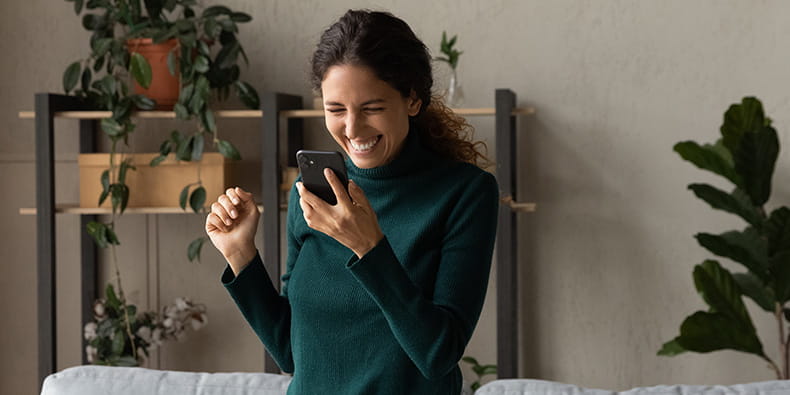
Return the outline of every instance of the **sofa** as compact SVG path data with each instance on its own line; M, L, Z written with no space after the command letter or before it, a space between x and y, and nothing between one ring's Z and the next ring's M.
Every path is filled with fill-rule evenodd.
M289 376L265 373L212 373L182 372L121 367L87 366L77 366L49 375L42 386L41 395L252 395L284 395L291 380ZM637 388L619 392L596 389L588 389L569 384L531 379L494 380L479 388L474 395L781 395L790 394L790 381L770 381L724 386L667 385ZM326 389L323 394L332 394L331 389Z

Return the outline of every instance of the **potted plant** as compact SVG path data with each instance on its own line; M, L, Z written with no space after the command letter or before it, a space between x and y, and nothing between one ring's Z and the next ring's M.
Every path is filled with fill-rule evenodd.
M101 120L101 128L110 140L109 167L99 176L102 190L98 199L100 205L109 197L113 213L109 222L92 222L87 225L87 230L99 247L113 249L121 243L114 230L116 218L125 211L131 192L126 182L128 173L137 169L130 159L119 159L120 143L126 144L135 127L132 115L134 108L148 110L168 103L158 103L150 97L152 83L166 77L143 56L145 45L167 43L166 56L158 56L165 61L167 73L178 82L176 99L172 105L177 119L194 121L192 130L185 132L174 130L162 143L158 154L150 163L151 167L160 164L169 156L179 161L200 161L207 143L215 145L220 154L234 160L240 159L239 152L230 142L220 139L212 110L213 101L228 99L232 90L248 108L259 109L257 90L241 79L240 62L249 63L244 50L237 38L239 24L250 22L251 16L219 5L198 9L196 0L65 0L73 3L75 13L81 17L83 27L92 32L90 39L90 54L87 58L71 63L63 74L64 91L86 99L96 108L111 111L111 117ZM195 213L205 209L206 193L198 172L195 180L184 187L179 200L184 210L188 204ZM135 315L125 300L116 255L113 250L112 256L116 271L120 318L128 329L135 321ZM200 236L186 248L189 260L197 260L205 238ZM135 344L135 333L127 331L130 344ZM137 347L130 347L134 356Z
M117 296L112 285L108 284L105 291L106 298L96 300L93 306L94 320L86 324L83 329L84 336L88 343L85 350L88 362L93 364L115 366L139 366L144 364L152 350L160 346L167 340L183 340L186 329L199 330L208 323L205 305L193 303L190 299L179 297L171 304L163 307L161 315L151 311L138 313L135 305L130 305Z
M713 208L737 215L747 223L745 228L717 234L699 233L695 236L699 244L713 254L739 263L746 271L733 274L713 258L695 266L693 274L695 287L709 307L708 311L698 311L687 317L680 327L680 334L663 346L658 355L672 356L688 351L704 353L719 350L730 349L756 355L767 362L775 372L778 379L790 379L790 336L787 332L790 313L787 303L790 299L790 208L782 206L769 211L765 206L770 197L773 173L780 146L776 131L764 114L761 102L754 97L745 97L740 104L733 104L724 115L724 121L720 129L721 137L713 144L701 145L692 141L679 142L673 149L684 159L703 169L723 177L735 185L730 193L707 184L693 183L687 187ZM762 309L775 317L779 330L780 366L766 354L750 315L743 301L743 296L750 298Z
M154 109L159 103L148 96L157 81L178 81L177 98L171 105L178 119L195 121L195 128L189 132L174 131L161 144L159 154L149 164L154 167L170 156L180 161L200 161L207 143L213 144L223 156L234 160L241 159L238 150L228 141L220 139L211 106L213 100L226 100L233 91L248 108L259 109L259 95L251 85L241 80L240 62L249 63L244 50L237 38L238 26L251 20L249 15L218 4L198 11L196 0L65 0L74 3L75 14L82 15L82 25L91 32L89 57L72 63L66 69L63 76L64 91L87 99L98 108L112 111L112 117L101 120L101 128L111 141L109 169L102 173L100 180L103 189L99 197L99 204L109 197L112 204L113 220L108 223L90 223L88 230L100 246L117 245L119 240L113 231L115 215L123 213L129 200L130 191L125 181L127 172L136 170L130 161L117 160L118 142L126 143L135 126L131 116L134 109ZM196 213L202 209L206 199L206 192L199 177L185 186L179 199L183 209L189 204ZM164 45L166 56L157 56L167 67L152 67L150 61L143 56L146 45ZM190 260L197 259L205 238L199 238L189 245L188 254Z
M435 60L445 62L451 68L451 75L446 96L447 103L451 106L456 107L461 105L463 101L463 94L460 82L457 75L457 69L460 56L463 52L454 48L457 40L457 34L448 40L446 31L443 31L440 46L440 52L445 56L436 57Z

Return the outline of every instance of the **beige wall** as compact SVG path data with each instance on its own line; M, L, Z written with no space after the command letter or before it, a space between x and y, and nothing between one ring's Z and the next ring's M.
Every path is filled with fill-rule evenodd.
M758 358L729 352L664 358L654 355L663 342L674 336L685 315L704 306L692 287L691 267L708 255L691 238L696 231L721 231L743 225L724 214L714 213L684 189L692 180L718 182L679 160L670 147L680 139L714 140L724 108L745 95L759 95L785 143L790 142L788 105L790 24L785 23L790 4L782 1L477 1L229 1L223 3L250 13L255 21L241 33L252 65L245 75L258 89L309 95L306 62L321 30L348 7L386 8L405 18L435 52L443 29L459 34L460 70L468 107L492 106L494 88L511 87L519 97L518 104L536 106L537 117L519 120L520 191L540 206L538 212L521 217L521 265L522 375L613 389L662 383L729 383L770 379L770 372ZM0 394L36 393L35 219L17 214L17 208L34 204L33 122L17 119L16 111L31 109L33 92L60 91L64 66L87 53L87 38L69 4L58 0L0 1L0 30L6 51L0 67L0 181L2 233L0 275ZM209 305L209 326L183 343L167 344L151 365L172 369L225 371L261 369L261 348L217 280L223 264L216 253L206 249L202 264L192 265L183 257L186 243L200 233L202 219L187 215L125 216L119 223L121 269L129 298L142 307L156 308L183 294ZM59 369L79 362L79 327L74 318L78 257L76 217L58 216L59 292L62 342ZM58 200L76 202L75 122L59 121L57 139ZM252 121L225 121L220 128L244 148L245 164L253 169L258 159L258 124ZM495 326L488 321L480 326L467 352L489 362L495 360ZM134 150L153 150L159 143L156 134L174 125L157 122L142 125L132 144ZM782 153L777 169L773 201L788 202L790 159ZM770 317L756 315L767 352L775 358L775 329ZM478 137L493 143L492 119L477 119ZM319 129L308 133L310 145L327 146ZM494 306L489 299L483 316L493 321ZM257 175L250 171L248 185L258 189Z

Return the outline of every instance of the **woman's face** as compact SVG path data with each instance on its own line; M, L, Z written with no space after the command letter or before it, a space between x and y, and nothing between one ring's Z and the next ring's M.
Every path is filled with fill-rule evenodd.
M408 117L416 115L419 111L421 103L420 99L405 98L389 84L377 78L368 67L343 64L333 66L329 68L321 85L322 94L324 102L326 126L334 139L345 151L354 164L360 168L373 168L387 164L393 160L402 147L409 130Z

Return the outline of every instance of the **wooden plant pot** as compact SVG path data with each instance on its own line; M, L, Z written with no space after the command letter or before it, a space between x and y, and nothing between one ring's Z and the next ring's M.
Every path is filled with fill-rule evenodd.
M178 207L180 192L186 185L198 181L198 166L203 185L207 193L207 204L225 191L230 185L231 161L217 153L204 153L200 162L176 161L173 153L156 167L150 167L149 163L158 153L123 154L123 158L131 158L136 170L129 170L125 178L130 191L128 207ZM80 186L80 208L97 208L102 189L100 176L110 166L108 153L98 153L96 154L80 154L78 158ZM107 198L101 207L111 208L110 198ZM121 155L117 155L116 160L119 164Z
M127 40L127 48L130 54L135 52L140 54L147 60L151 67L152 71L152 80L148 89L142 88L133 78L134 90L135 94L142 94L156 101L155 109L160 110L172 110L178 99L179 95L179 82L180 76L179 67L176 67L176 75L172 75L169 70L167 63L168 56L170 52L174 51L178 41L173 39L158 44L154 44L152 38L140 38Z

